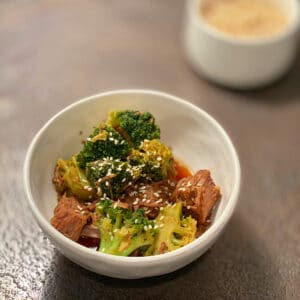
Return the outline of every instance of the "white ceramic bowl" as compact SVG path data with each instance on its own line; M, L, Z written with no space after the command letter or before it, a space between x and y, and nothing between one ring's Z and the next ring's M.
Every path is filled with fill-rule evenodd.
M44 232L64 255L81 266L97 273L118 278L139 278L159 275L171 272L188 264L204 253L214 243L229 220L236 206L240 184L240 167L238 157L230 139L222 127L209 115L197 107L176 97L159 92L144 90L119 90L100 94L86 98L69 106L50 119L35 136L29 147L24 166L24 180L26 192L30 206L37 221ZM94 126L106 118L110 110L133 109L152 112L161 128L162 140L172 147L176 157L180 158L194 171L205 168L210 169L215 182L220 186L223 196L214 215L213 223L209 229L196 240L181 249L161 255L146 257L122 257L105 254L83 247L67 238L51 226L49 221L53 213L57 200L55 191L51 181L56 160L61 157L66 158L79 151L82 145L80 141L89 134ZM79 135L80 130L84 131L84 136Z
M199 13L202 0L187 0L183 42L187 58L194 70L210 80L222 85L234 88L243 89L260 87L268 84L278 79L286 73L290 68L296 56L299 41L300 13L300 5L298 0L271 0L281 7L284 12L288 15L290 21L288 26L284 29L282 33L266 38L247 38L233 37L227 34L221 32L209 25Z

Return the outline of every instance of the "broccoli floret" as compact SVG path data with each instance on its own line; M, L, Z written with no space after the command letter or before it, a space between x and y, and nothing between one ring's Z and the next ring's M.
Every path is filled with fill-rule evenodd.
M94 129L94 131L88 138L79 154L76 157L79 164L80 168L84 169L87 163L93 161L109 157L113 159L122 159L126 157L130 151L130 147L127 141L122 138L120 134L111 127L104 124L100 124L100 126Z
M156 224L160 229L154 245L154 254L160 254L172 251L186 245L191 242L195 239L197 221L190 216L186 217L187 218L182 217L182 202L170 206L166 206L163 210L161 210L155 221Z
M128 256L134 251L138 249L142 252L143 255L148 255L151 253L157 231L154 227L154 223L148 220L144 215L143 210L139 210L132 212L127 209L121 208L115 205L109 200L99 201L96 211L99 217L98 225L99 227L101 239L100 244L99 251L110 254L124 256Z
M136 148L138 147L142 141L146 139L151 140L160 138L160 128L155 124L155 120L153 116L148 112L142 113L138 111L128 110L122 111L114 111L110 113L107 123L108 125L113 127L115 130L119 132L121 136L129 142L129 144Z
M141 172L139 167L130 165L128 162L124 162L119 160L104 159L88 163L86 167L86 171L87 177L90 181L93 186L98 188L98 195L101 196L108 197L112 199L116 199L126 188L134 183L140 176Z
M142 170L142 176L149 180L155 181L159 181L169 176L175 174L174 161L173 155L171 150L165 145L155 138L154 140L147 140L143 141L138 149L133 149L130 154L128 158L129 162L135 166L140 166Z
M53 180L56 190L60 193L67 192L67 194L72 195L76 197L81 200L85 201L89 200L94 197L95 197L96 193L95 189L92 187L85 174L79 167L75 157L73 157L69 160L58 159L56 166Z

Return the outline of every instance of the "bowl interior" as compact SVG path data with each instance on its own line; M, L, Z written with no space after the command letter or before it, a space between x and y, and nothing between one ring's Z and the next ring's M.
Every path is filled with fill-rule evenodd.
M214 215L215 219L219 218L228 203L231 194L238 179L235 154L230 141L223 129L206 113L194 106L177 98L160 93L148 93L140 91L114 92L91 97L78 102L67 108L52 118L41 130L34 141L30 157L29 170L29 183L33 200L39 211L47 220L51 218L57 199L51 180L56 160L60 158L68 158L79 151L82 146L81 141L86 138L95 126L107 117L108 112L112 110L131 109L151 112L155 117L161 129L162 139L166 144L172 147L175 157L182 161L193 171L201 169L209 169L216 184L221 187L222 199ZM82 131L82 136L78 133Z

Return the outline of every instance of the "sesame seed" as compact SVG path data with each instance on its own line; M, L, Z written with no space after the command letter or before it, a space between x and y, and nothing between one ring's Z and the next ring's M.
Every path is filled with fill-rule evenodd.
M160 220L163 220L164 218L164 216L162 216L161 215Z
M190 209L190 206L187 206L187 209Z
M165 224L161 224L158 226L162 228L164 225Z
M147 231L148 228L145 224L144 229L144 231Z
M160 209L161 212L164 208L165 207L163 207L158 208Z
M138 219L135 219L134 223L137 224L138 223Z
M148 226L149 229L152 229L152 225L150 223Z
M160 226L156 225L155 224L154 229L156 229Z
M163 159L159 156L158 158L157 156L157 160L160 161Z

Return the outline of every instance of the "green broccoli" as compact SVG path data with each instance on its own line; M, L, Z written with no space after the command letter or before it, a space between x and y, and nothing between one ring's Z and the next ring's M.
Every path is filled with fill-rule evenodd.
M147 140L143 141L138 149L133 149L130 154L128 158L129 162L135 166L140 166L142 170L142 176L149 180L155 181L159 181L169 176L175 174L174 161L173 155L171 150L165 145L155 138L154 140Z
M159 232L155 242L154 249L154 254L161 254L167 252L169 252L184 246L191 242L195 239L197 221L190 216L183 218L182 215L182 203L180 202L175 204L164 207L159 214L155 220L155 224L159 227Z
M69 160L58 159L56 166L53 180L56 190L60 193L66 192L70 195L74 196L81 200L85 201L89 200L95 196L96 192L86 177L84 173L79 167L75 157L74 156Z
M140 143L146 139L151 140L160 138L160 128L155 124L155 120L153 116L148 112L142 113L138 111L128 110L122 111L114 111L110 113L107 123L108 125L113 127L117 131L118 131L123 138L128 141L130 145L136 148L140 146Z
M122 138L118 132L117 132L111 127L104 124L100 124L100 126L94 129L94 131L87 139L82 149L76 158L79 164L80 168L84 169L87 163L93 161L109 157L113 159L122 159L126 157L130 151L130 148L128 142Z
M127 256L139 248L143 255L151 255L155 237L158 231L154 227L153 221L149 221L144 215L143 210L138 210L134 212L130 211L130 210L119 207L110 200L102 200L97 206L96 211L99 217L98 225L99 227L101 239L100 244L99 251L110 254L123 256Z
M135 166L131 166L128 162L124 162L117 159L117 160L104 159L88 163L86 167L86 173L87 177L90 181L93 186L98 188L98 195L115 199L129 186L133 184L140 176L141 172L139 167Z

